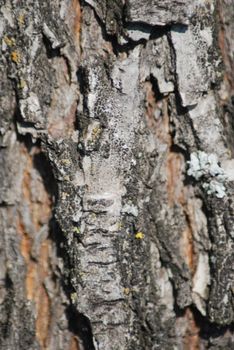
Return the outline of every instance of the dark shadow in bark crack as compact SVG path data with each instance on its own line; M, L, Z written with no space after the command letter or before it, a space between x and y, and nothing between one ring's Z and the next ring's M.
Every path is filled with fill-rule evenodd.
M60 48L52 48L51 44L48 38L44 35L43 36L43 43L46 49L47 56L50 60L52 58L61 56L60 53Z
M14 288L13 283L8 273L7 272L5 279L5 287L8 292L4 299L5 300L1 302L1 309L0 307L2 317L4 315L3 319L3 323L1 319L0 326L1 331L0 340L0 349L2 344L2 339L6 339L8 337L11 330L10 322L12 313L14 307L14 303L12 302L14 299Z
M226 332L230 331L230 334L233 334L234 328L234 324L223 326L218 325L209 321L207 317L201 315L201 314L195 307L191 306L191 310L194 316L194 317L196 324L200 330L199 334L202 339L206 340L210 340L211 338L214 340L225 335Z
M170 32L171 28L171 25L160 26L156 25L152 27L151 35L150 36L150 40L157 39Z
M82 344L85 350L95 350L95 347L93 342L93 338L90 320L84 315L76 310L75 306L71 305L70 304L66 311L66 313L68 321L68 326L70 331L81 339L83 344Z
M165 98L164 94L163 94L160 92L158 83L157 78L155 78L151 73L150 76L149 81L150 81L152 85L152 89L154 94L155 101L158 102L164 99Z
M57 198L58 189L57 187L55 178L54 178L51 166L46 156L43 152L42 152L35 154L33 158L33 162L34 166L40 174L41 177L46 190L50 196L54 204Z
M126 4L123 5L122 12L122 18L119 22L119 26L120 28L119 33L111 34L107 33L106 26L102 19L98 16L96 11L93 6L84 2L82 6L87 6L91 7L94 12L94 15L97 22L101 29L103 38L106 41L112 43L113 52L117 57L119 53L128 53L133 50L136 46L146 44L147 40L156 39L168 33L171 29L171 25L166 25L162 26L156 25L154 26L144 22L139 21L133 22L129 22L125 20L126 16ZM128 37L127 32L126 34L126 29L133 30L144 33L145 34L149 34L149 39L141 38L139 40L135 41ZM123 44L119 44L118 37L120 34L127 42Z
M222 106L223 111L222 116L223 114L222 122L224 126L224 130L226 137L228 146L230 149L232 153L232 157L234 157L234 117L233 119L234 113L234 96L231 96L229 100Z

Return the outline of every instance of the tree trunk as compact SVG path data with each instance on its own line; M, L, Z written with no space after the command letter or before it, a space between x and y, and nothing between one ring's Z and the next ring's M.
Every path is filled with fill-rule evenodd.
M234 5L232 0L215 1L181 0L91 0L27 1L1 0L0 18L1 48L0 190L1 261L0 270L0 349L9 350L45 349L58 350L227 349L233 348L234 292L234 201L234 137L233 107L234 91L233 35Z

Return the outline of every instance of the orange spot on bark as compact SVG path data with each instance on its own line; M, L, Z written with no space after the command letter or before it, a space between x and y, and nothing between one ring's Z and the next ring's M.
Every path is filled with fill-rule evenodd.
M69 18L69 25L73 33L74 41L76 48L78 49L80 45L81 24L82 17L82 13L80 3L78 0L72 0L71 3L71 4L68 10L68 14L67 18Z
M26 262L28 262L30 258L31 242L30 238L25 231L24 225L20 216L18 216L17 219L17 232L20 234L21 238L21 253L24 258Z

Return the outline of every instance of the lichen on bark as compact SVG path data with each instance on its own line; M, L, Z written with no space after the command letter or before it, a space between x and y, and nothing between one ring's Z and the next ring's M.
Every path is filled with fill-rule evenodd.
M233 167L230 119L231 84L225 80L224 63L230 72L231 62L222 50L223 64L218 47L219 13L226 49L233 45L225 19L229 14L214 1L91 1L6 1L1 2L1 78L0 163L0 209L2 232L1 245L2 249L0 322L3 328L0 345L4 349L127 349L220 349L234 346L231 331L233 320Z

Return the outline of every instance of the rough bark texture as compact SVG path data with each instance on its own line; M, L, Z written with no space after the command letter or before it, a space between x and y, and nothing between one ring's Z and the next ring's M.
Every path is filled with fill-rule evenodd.
M141 0L79 0L24 1L1 1L0 18L1 51L0 64L1 77L0 162L0 250L0 349L134 350L151 349L234 349L233 329L234 311L234 161L233 114L234 84L233 42L234 0L217 1Z

